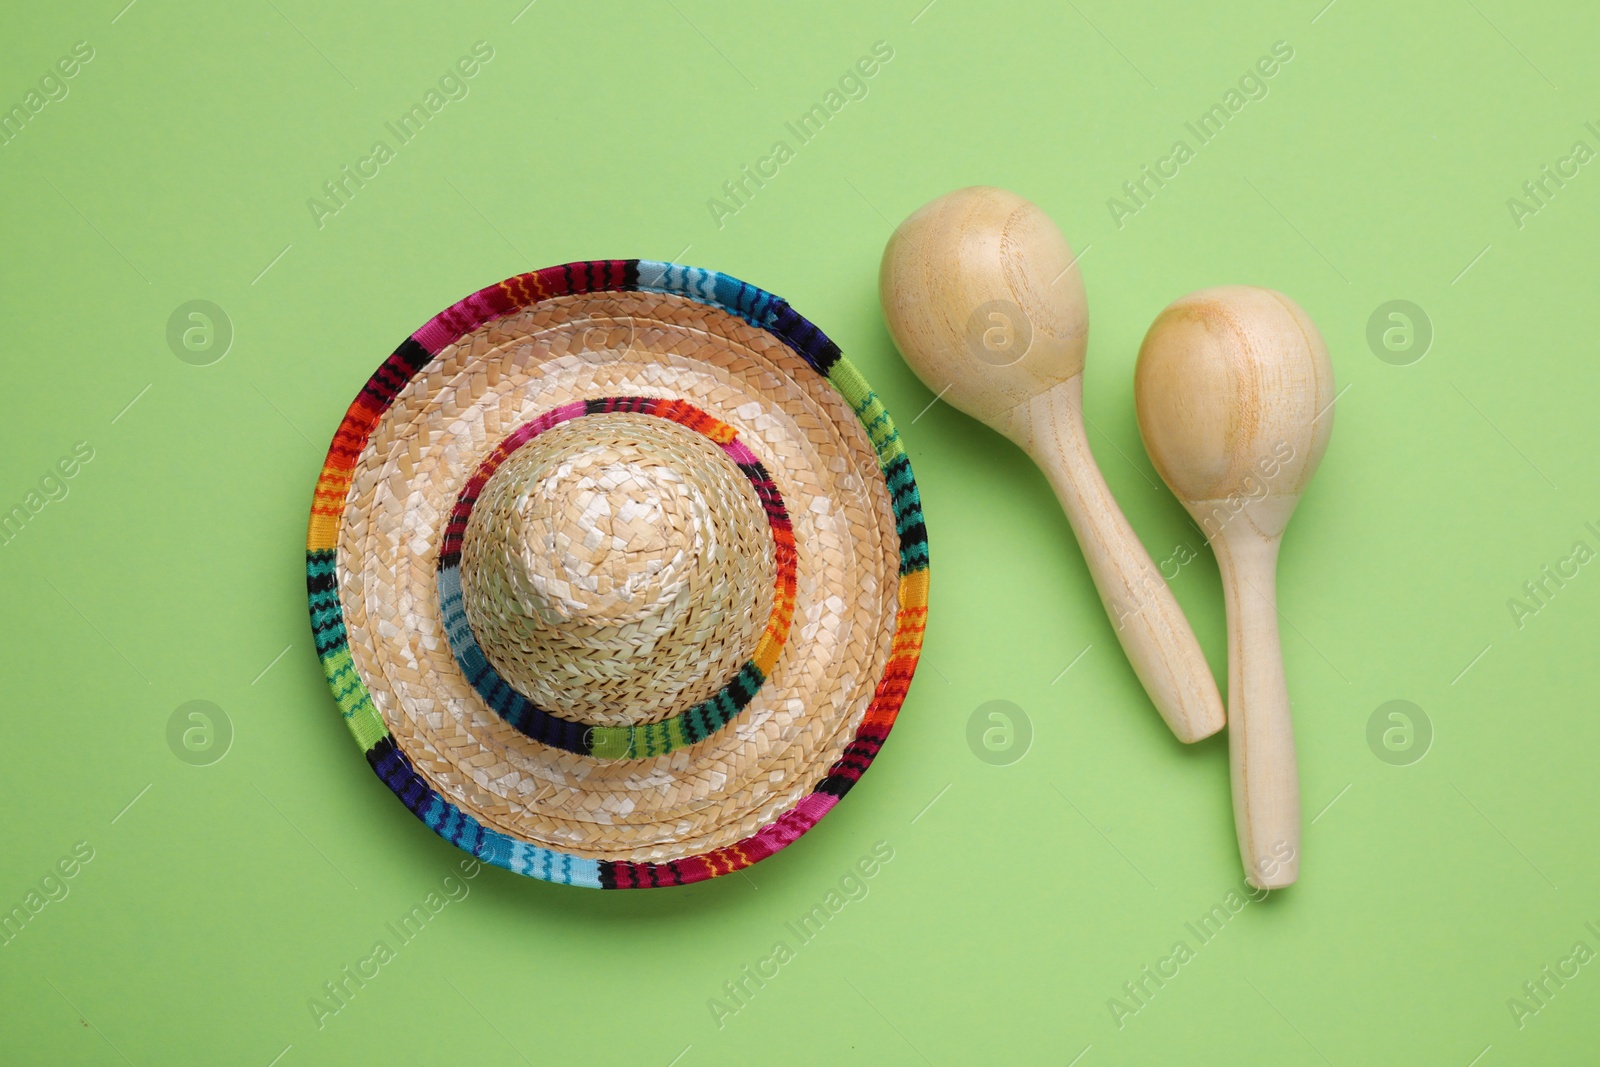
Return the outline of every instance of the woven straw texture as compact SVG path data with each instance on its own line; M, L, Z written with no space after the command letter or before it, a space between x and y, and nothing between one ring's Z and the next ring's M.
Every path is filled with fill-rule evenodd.
M682 706L706 699L753 654L771 616L776 565L772 536L755 489L726 455L702 435L660 418L625 413L590 416L541 434L497 469L476 503L463 544L461 587L466 616L479 644L509 685L546 708L586 721L612 726L663 719Z
M549 269L485 290L431 321L374 376L335 439L313 509L308 568L314 629L334 693L376 771L433 829L490 862L552 880L607 887L676 884L731 871L772 853L808 829L856 780L886 736L914 669L926 606L926 544L908 464L881 406L828 341L774 297L719 275L661 264L613 261ZM452 514L473 479L481 481L460 535L460 604L472 637L507 686L552 715L602 728L647 729L749 677L748 700L718 728L660 755L609 759L540 742L488 705L453 650L441 594ZM540 430L507 455L501 445L531 423L574 409L578 416ZM780 559L793 571L786 594ZM632 410L605 409L620 396Z
M457 662L486 704L516 729L547 745L595 758L639 758L660 755L702 740L738 715L771 674L791 630L796 591L794 531L777 485L732 427L683 401L643 397L607 397L564 404L525 423L498 444L466 483L451 514L441 547L438 585L445 629ZM674 496L696 497L687 487L697 468L715 488L732 465L753 491L771 539L772 607L749 655L724 687L669 718L652 716L652 707L672 697L687 650L713 663L731 658L757 619L735 617L727 602L743 600L731 583L754 578L767 559L756 542L754 508L734 507L721 518L736 531L747 565L733 566L704 508L663 508L661 484ZM515 682L535 657L560 674L611 674L624 689L611 702L627 725L590 724L561 717L532 701L534 685ZM554 505L546 465L526 459L528 445L548 429L574 419L621 435L612 440L558 433L558 445L570 448L553 472L560 484L577 489L579 507ZM650 449L650 437L669 445L674 426L688 427L716 447L722 459L680 448ZM697 560L701 581L679 580L677 572ZM668 598L646 580L670 572ZM489 519L473 511L482 494L489 498ZM463 550L473 573L466 589L461 574ZM677 649L672 638L686 630L690 649ZM618 420L618 414L652 416L651 421ZM522 535L507 545L507 532Z

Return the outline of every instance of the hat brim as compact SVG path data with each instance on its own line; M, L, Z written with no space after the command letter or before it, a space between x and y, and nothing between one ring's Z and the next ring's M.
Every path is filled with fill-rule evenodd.
M344 717L375 771L432 830L487 862L551 881L610 888L681 884L735 871L777 851L812 827L860 777L889 733L915 669L926 614L927 545L915 483L892 422L859 374L822 333L773 295L713 272L646 261L606 261L547 268L486 288L441 313L405 341L371 378L340 425L318 484L308 539L308 589L318 652ZM802 572L795 635L769 687L718 734L666 757L609 765L542 746L518 734L487 709L455 667L430 594L440 532L464 473L518 424L563 402L615 394L655 395L701 403L770 455L767 462L795 513Z

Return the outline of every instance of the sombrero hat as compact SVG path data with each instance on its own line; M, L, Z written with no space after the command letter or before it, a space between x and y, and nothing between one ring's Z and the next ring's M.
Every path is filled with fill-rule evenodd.
M892 727L918 661L926 612L928 553L917 488L892 421L866 382L825 335L776 296L722 274L660 262L624 260L566 264L516 276L450 306L405 340L368 380L336 432L314 495L307 545L309 605L317 651L343 717L380 779L433 831L485 862L548 881L608 889L684 884L739 870L789 845L828 812L869 766Z

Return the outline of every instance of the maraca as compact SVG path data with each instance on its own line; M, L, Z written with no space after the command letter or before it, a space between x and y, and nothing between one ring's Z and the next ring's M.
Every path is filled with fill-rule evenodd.
M1071 248L1049 218L1029 201L998 188L974 187L955 191L926 204L903 222L886 245L880 271L880 296L889 330L908 364L927 387L949 403L1015 441L1043 469L1065 511L1126 655L1158 710L1179 740L1193 743L1224 726L1223 704L1207 663L1180 608L1109 491L1089 449L1081 408L1087 328L1086 296Z
M1157 471L1204 530L1216 554L1225 594L1228 632L1230 764L1237 836L1249 882L1260 888L1278 888L1296 881L1300 856L1300 812L1295 747L1280 645L1275 576L1280 538L1327 445L1332 424L1333 376L1327 349L1315 325L1298 305L1281 293L1253 287L1235 286L1202 290L1179 299L1161 312L1144 338L1136 368L1135 399L1141 434Z

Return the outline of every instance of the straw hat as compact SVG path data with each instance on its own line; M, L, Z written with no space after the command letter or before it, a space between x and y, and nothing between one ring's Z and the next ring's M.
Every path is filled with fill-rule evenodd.
M511 278L447 308L401 344L368 381L338 428L315 492L308 537L308 598L318 654L343 716L379 777L435 832L486 862L545 880L607 889L683 884L742 869L788 845L824 816L864 772L887 737L915 670L925 621L929 560L918 492L893 424L874 393L832 342L779 298L722 274L665 263L632 260L570 263Z

